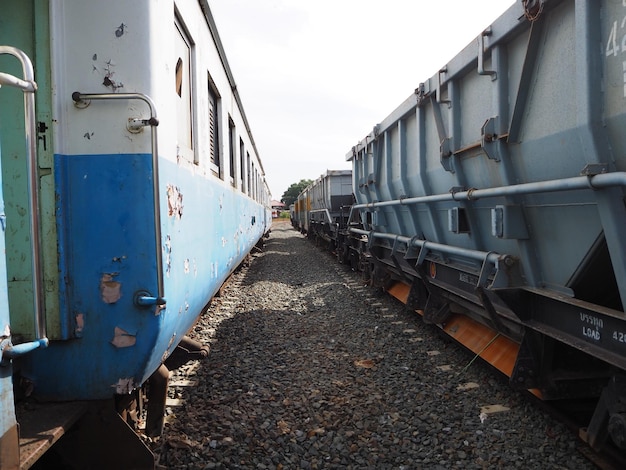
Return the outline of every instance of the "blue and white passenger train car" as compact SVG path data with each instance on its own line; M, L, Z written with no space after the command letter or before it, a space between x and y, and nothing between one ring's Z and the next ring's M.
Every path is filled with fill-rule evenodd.
M4 88L0 92L0 142L2 146L3 191L6 208L6 244L10 325L3 319L5 367L11 367L25 394L42 401L103 400L131 394L154 374L177 346L225 279L268 232L271 222L270 195L255 143L207 1L43 0L20 2L0 0L0 44L9 44L32 59L36 85L23 72L28 69L12 54L0 54L0 67L5 83L23 80L34 85L23 94L35 96L36 104L30 125L25 123L22 93ZM27 344L36 350L18 356L17 344ZM24 147L24 134L30 140L31 162Z

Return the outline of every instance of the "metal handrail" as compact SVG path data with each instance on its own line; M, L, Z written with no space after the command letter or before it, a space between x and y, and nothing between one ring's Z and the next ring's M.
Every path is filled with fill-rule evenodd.
M156 108L154 103L149 96L141 93L114 93L86 94L75 91L72 95L72 99L77 107L86 107L91 100L141 100L148 104L150 111L150 119L146 120L129 120L129 127L136 131L145 126L150 126L151 130L151 144L153 175L153 190L154 206L156 257L157 274L158 296L155 298L148 296L142 296L139 300L139 304L144 305L154 305L161 306L165 303L164 294L163 263L161 253L161 224L160 201L158 160L158 150L157 127L159 123L157 117Z
M353 205L351 210L350 219L361 209L370 209L383 207L411 205L415 204L454 201L474 201L480 199L506 196L545 193L588 189L596 190L614 187L626 187L626 172L606 173L594 174L569 178L482 189L472 189L448 193ZM417 264L422 264L428 251L432 251L479 261L483 264L478 285L484 285L487 279L486 265L492 265L496 270L501 263L507 266L515 264L514 256L492 252L486 252L437 243L413 237L413 238L397 234L367 230L351 227L348 232L366 236L370 239L376 238L402 242L406 244L408 248L420 248Z
M27 183L29 198L29 220L31 244L32 248L33 296L34 320L35 337L37 341L32 343L33 348L48 346L46 318L43 306L44 292L43 267L41 248L41 240L39 220L39 185L37 167L37 142L36 131L35 98L34 93L37 87L34 77L34 71L31 60L23 51L11 46L0 46L0 54L12 55L20 61L23 73L23 80L6 73L0 73L0 84L20 88L23 92L24 97L25 129L25 135L27 159Z
M429 203L453 201L474 201L480 199L496 197L519 195L590 189L601 189L620 186L626 187L626 172L613 172L587 176L581 176L562 179L518 184L500 187L477 189L472 188L467 190L433 195L413 197L387 201L375 202L354 205L352 209L361 209Z

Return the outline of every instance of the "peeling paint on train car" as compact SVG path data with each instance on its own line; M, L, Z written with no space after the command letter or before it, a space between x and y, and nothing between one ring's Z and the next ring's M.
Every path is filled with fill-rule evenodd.
M163 245L163 250L165 258L164 262L166 278L167 277L169 278L171 271L171 257L172 251L171 238L170 234L165 237L165 241Z
M118 275L118 273L105 273L102 277L100 283L100 287L101 295L103 302L109 304L116 303L121 297L121 283L114 280L114 277Z
M114 336L111 342L115 347L120 348L124 348L134 346L136 343L136 335L131 334L123 329L119 327L114 327Z
M75 320L74 335L77 339L78 338L82 337L83 330L85 325L84 322L84 314L82 313L77 313L75 316Z
M110 386L115 389L115 393L122 395L126 395L132 393L134 389L136 389L138 384L135 382L134 378L119 378L116 384Z
M168 183L167 188L168 216L180 219L182 218L183 212L183 195L180 191L179 187Z

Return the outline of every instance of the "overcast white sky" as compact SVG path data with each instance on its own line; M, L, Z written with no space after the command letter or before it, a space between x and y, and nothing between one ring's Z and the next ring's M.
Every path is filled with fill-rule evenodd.
M212 0L209 3L261 157L273 199L279 200L290 185L304 179L315 179L327 170L350 169L344 155L408 97L419 84L430 77L475 38L517 0Z

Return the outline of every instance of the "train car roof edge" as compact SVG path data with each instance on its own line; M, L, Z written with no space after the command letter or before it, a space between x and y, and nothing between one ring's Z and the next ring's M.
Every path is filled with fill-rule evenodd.
M484 29L492 29L485 47L485 52L489 51L496 45L517 32L528 21L525 17L523 2L517 0L500 16ZM381 122L375 125L373 130L363 139L358 142L345 156L345 161L351 161L358 151L362 149L370 142L374 140L388 128L402 118L418 105L417 100L419 87ZM440 70L446 70L442 85L455 77L477 62L478 55L476 44L478 36L445 64ZM424 87L423 92L425 97L435 93L439 72L421 83ZM544 0L544 10L556 5L559 0Z

